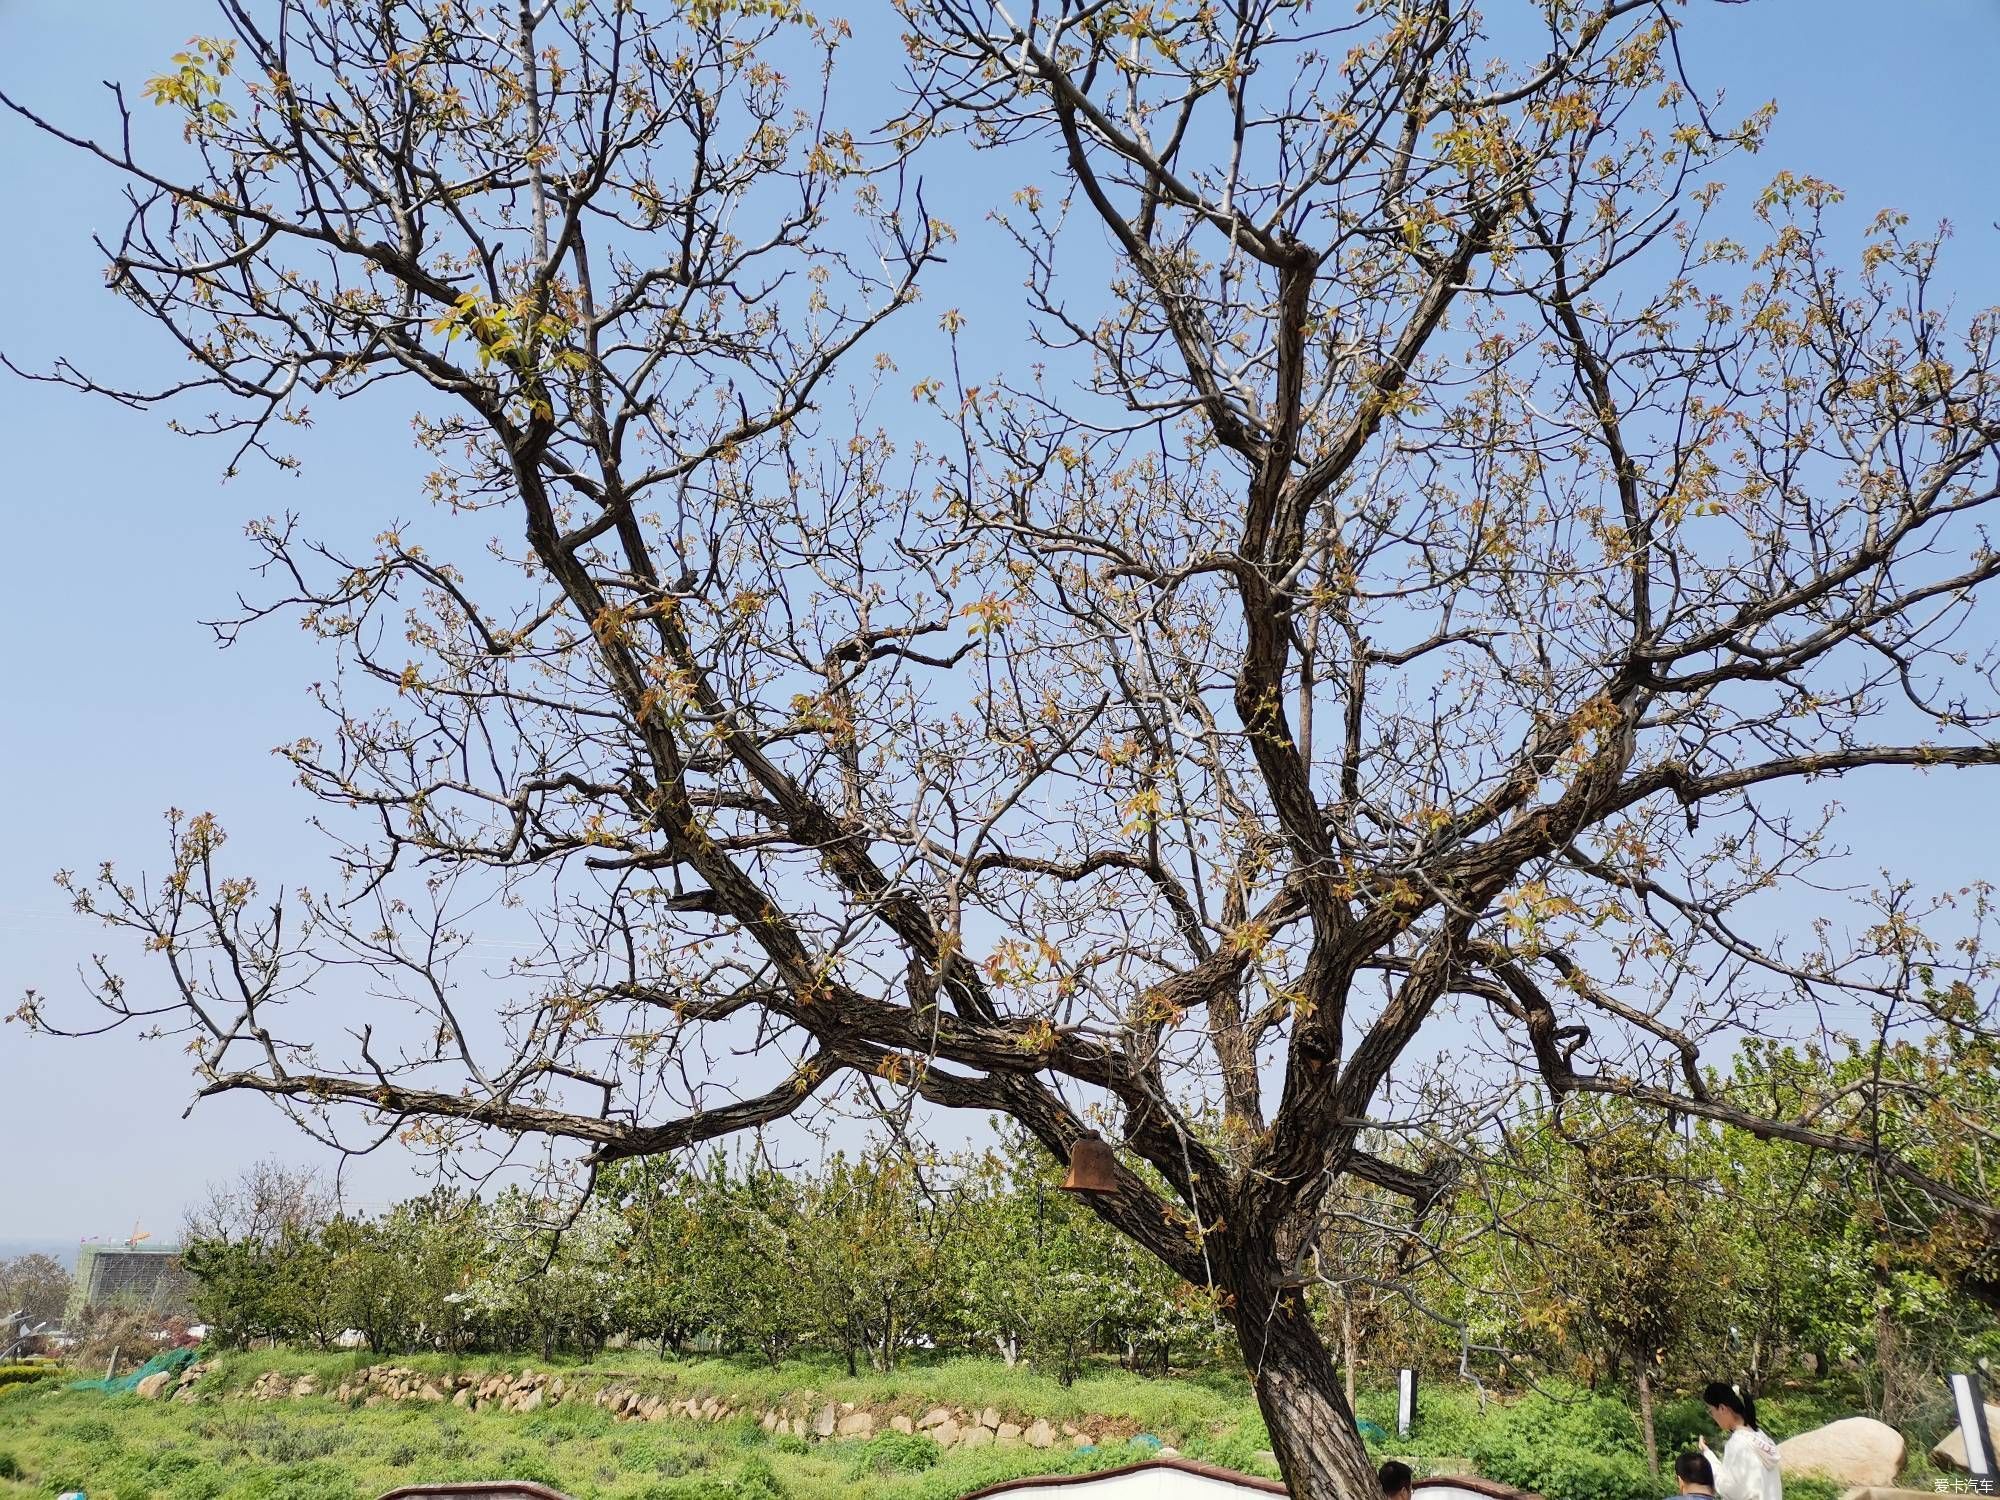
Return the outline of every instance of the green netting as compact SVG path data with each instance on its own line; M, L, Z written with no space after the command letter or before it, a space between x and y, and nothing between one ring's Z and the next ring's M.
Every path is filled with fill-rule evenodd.
M73 1382L66 1388L73 1390L99 1390L111 1393L130 1393L144 1378L164 1372L177 1374L186 1368L195 1359L196 1349L180 1348L159 1354L128 1375L109 1379L92 1379Z

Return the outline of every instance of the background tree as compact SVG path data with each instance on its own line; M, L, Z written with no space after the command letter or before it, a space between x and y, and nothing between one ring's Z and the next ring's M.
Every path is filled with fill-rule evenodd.
M71 1275L54 1257L39 1253L31 1253L0 1261L0 1317L19 1313L28 1326L58 1321L63 1315L73 1284Z
M210 1240L268 1248L290 1235L310 1235L331 1219L337 1208L337 1197L315 1169L291 1167L275 1158L266 1158L248 1167L233 1180L208 1183L201 1199L184 1210L181 1233L183 1245Z
M635 1335L656 1340L662 1353L680 1353L690 1338L703 1331L714 1317L706 1266L712 1255L712 1227L700 1211L700 1181L678 1162L663 1158L638 1158L619 1163L601 1176L596 1191L622 1214L627 1226L627 1275L619 1292L626 1322Z
M934 1324L937 1305L945 1296L946 1242L966 1229L961 1205L922 1193L913 1162L879 1149L852 1159L838 1152L814 1180L801 1205L795 1243L823 1338L843 1353L853 1374L860 1355L877 1369L890 1370L919 1331Z
M355 557L276 520L255 529L280 598L327 642L329 729L288 752L345 837L342 896L271 905L224 865L214 819L176 817L163 880L68 880L81 908L131 930L164 962L164 996L106 973L98 999L190 1046L204 1090L267 1094L309 1128L450 1145L484 1130L574 1139L599 1163L684 1149L859 1087L900 1121L922 1104L1011 1115L1057 1160L1098 1117L1125 1156L1096 1212L1227 1310L1294 1491L1365 1496L1373 1471L1298 1285L1348 1182L1430 1204L1449 1183L1369 1144L1403 1137L1463 1150L1529 1078L1557 1102L1601 1095L1859 1159L1885 1187L1989 1235L2000 1218L1944 1146L1991 1129L1984 1097L1870 1071L1793 1114L1701 1067L1746 1036L1825 1024L1883 1036L1992 1030L1988 961L1938 929L1937 897L1892 879L1801 939L1771 893L1818 902L1840 820L1805 785L1825 776L1993 764L1994 662L1959 639L2000 565L1980 526L2000 490L1993 317L1941 312L1934 241L1884 217L1847 274L1820 218L1834 190L1782 174L1732 236L1716 228L1721 164L1759 140L1682 82L1677 8L1660 0L1545 0L1517 33L1452 0L1383 0L1336 20L1303 5L1188 9L1060 1L1023 13L957 0L907 7L917 102L887 138L833 119L822 81L846 31L785 6L702 6L653 20L614 4L221 4L224 35L196 42L147 92L183 128L188 152L143 156L139 121L104 145L12 106L125 176L136 199L111 282L192 361L185 382L139 392L57 365L51 376L140 405L190 400L238 454L263 454L319 400L368 388L412 412L442 514ZM1028 180L1008 217L1045 361L994 382L920 371L932 442L815 416L835 366L910 294L942 231L897 190L907 157L961 126ZM347 1035L326 965L369 968L406 1014ZM470 928L527 912L535 949L498 976L467 962ZM740 1236L759 1266L793 1253L776 1181Z
M1640 1430L1649 1471L1661 1473L1655 1418L1657 1370L1685 1367L1689 1355L1724 1348L1727 1328L1704 1323L1703 1313L1716 1303L1715 1283L1728 1281L1727 1251L1709 1207L1709 1183L1695 1176L1689 1143L1675 1126L1606 1101L1601 1108L1573 1107L1561 1117L1535 1121L1536 1167L1561 1187L1543 1202L1556 1208L1553 1222L1521 1226L1544 1262L1546 1300L1573 1307L1611 1374L1628 1371L1636 1391Z
M203 1197L185 1211L181 1231L182 1261L195 1283L194 1310L220 1343L242 1347L260 1338L303 1338L323 1348L338 1334L330 1261L319 1235L336 1213L336 1197L314 1170L292 1168L272 1157L251 1165L232 1181L208 1183Z

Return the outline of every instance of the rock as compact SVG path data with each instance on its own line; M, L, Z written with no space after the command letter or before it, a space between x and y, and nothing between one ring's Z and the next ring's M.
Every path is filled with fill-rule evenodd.
M1154 1456L1163 1459L1169 1459L1179 1457L1179 1450L1169 1445L1164 1445L1159 1448Z
M766 1432L774 1432L780 1420L775 1412L767 1411L762 1414L759 1423L760 1428Z
M559 1377L549 1385L549 1397L552 1402L560 1401L564 1397L566 1390L565 1384Z
M1858 1416L1835 1421L1792 1437L1779 1445L1780 1460L1787 1474L1815 1475L1851 1486L1892 1486L1902 1467L1906 1452L1906 1441L1894 1427L1873 1418Z
M1073 1446L1080 1449L1095 1447L1095 1441L1091 1435L1086 1432L1078 1432L1072 1438Z
M316 1377L310 1374L299 1377L291 1386L291 1395L295 1398L303 1398L310 1397L316 1394L318 1390Z
M434 1404L443 1402L445 1398L441 1390L433 1383L426 1381L421 1386L417 1394L419 1399L425 1402Z
M452 1398L452 1404L461 1408L466 1408L470 1406L473 1394L469 1388L459 1388Z
M1939 1466L1960 1472L1969 1472L1965 1435L1962 1427L1955 1426L1952 1431L1931 1450L1930 1456ZM1988 1433L2000 1443L2000 1406L1988 1403L1985 1410Z
M875 1419L872 1413L865 1411L855 1411L840 1418L836 1429L838 1437L847 1438L864 1438L872 1436L875 1428Z
M1792 1437L1779 1445L1781 1468L1786 1475L1815 1475L1849 1486L1892 1486L1904 1463L1906 1444L1898 1430L1873 1418L1857 1416L1836 1421Z
M951 1448L959 1443L962 1433L959 1423L948 1414L943 1421L928 1430L930 1436L943 1448Z
M1023 1435L1028 1447L1039 1449L1046 1449L1053 1446L1055 1434L1046 1420L1038 1419L1029 1426Z
M916 1423L918 1431L928 1431L954 1419L950 1409L939 1406L931 1409Z
M528 1391L521 1397L516 1409L522 1413L531 1413L540 1409L544 1403L544 1393L539 1387Z
M995 1441L1001 1444L1012 1444L1017 1443L1022 1439L1023 1429L1020 1425L1010 1422L1001 1422L997 1428L995 1434Z
M839 1410L835 1403L829 1401L819 1411L813 1422L813 1431L816 1436L824 1439L832 1437L840 1417Z
M989 1406L978 1416L978 1424L990 1431L997 1430L1000 1425L1001 1419L999 1412L994 1408Z
M967 1449L981 1448L994 1444L994 1432L981 1425L965 1429L960 1446Z
M892 1430L898 1433L908 1435L914 1433L914 1425L908 1415L896 1414L889 1419L889 1425Z
M162 1371L139 1381L134 1389L134 1394L144 1399L150 1400L159 1398L164 1388L176 1378L174 1372Z

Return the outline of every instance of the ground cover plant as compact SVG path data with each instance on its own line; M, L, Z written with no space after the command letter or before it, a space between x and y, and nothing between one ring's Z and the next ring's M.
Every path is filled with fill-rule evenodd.
M361 1357L274 1352L219 1357L201 1383L198 1401L164 1403L43 1388L0 1396L0 1496L48 1496L73 1487L110 1500L364 1500L414 1480L534 1479L586 1500L951 1500L984 1485L1027 1474L1086 1471L1148 1457L1163 1439L1185 1454L1247 1473L1275 1475L1266 1434L1247 1380L1217 1374L1162 1380L1105 1368L1068 1383L991 1360L959 1360L849 1378L838 1360L799 1361L774 1370L758 1359L671 1361L617 1354L599 1362L561 1361L558 1368L582 1386L652 1380L679 1392L733 1397L742 1403L848 1401L879 1411L920 1412L933 1402L1082 1421L1123 1435L1091 1450L943 1449L926 1437L884 1432L859 1440L818 1442L767 1434L755 1421L620 1423L581 1400L525 1414L415 1404L366 1407L317 1396L259 1403L244 1393L266 1371L316 1375L325 1390L369 1362ZM1439 1383L1424 1392L1421 1422L1408 1440L1392 1437L1394 1390L1365 1386L1358 1410L1382 1435L1370 1439L1372 1457L1403 1457L1421 1474L1475 1472L1561 1500L1634 1500L1655 1495L1632 1403L1570 1387L1484 1398L1472 1388ZM1830 1387L1779 1392L1768 1403L1770 1426L1781 1437L1849 1411L1853 1390ZM1695 1404L1684 1398L1662 1404L1662 1431L1673 1452L1701 1429ZM432 1374L521 1368L523 1363L419 1355L401 1363ZM1786 1500L1832 1500L1831 1485L1794 1477ZM1915 1461L1908 1478L1928 1483L1929 1469Z

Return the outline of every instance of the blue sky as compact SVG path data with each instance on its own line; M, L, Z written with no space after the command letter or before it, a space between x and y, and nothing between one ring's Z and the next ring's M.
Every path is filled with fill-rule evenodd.
M404 422L388 407L346 411L310 439L301 478L254 469L221 484L222 451L173 437L163 419L47 387L0 382L6 577L0 606L0 1010L26 989L73 991L75 966L107 945L101 929L70 915L49 877L57 867L159 866L166 806L216 810L232 832L241 864L269 885L319 877L318 840L303 826L309 809L268 749L313 727L305 689L325 664L294 629L274 623L221 653L199 620L226 612L247 579L246 519L291 508L308 513L318 530L364 536L420 509ZM2000 0L1754 0L1741 6L1691 0L1689 46L1696 76L1745 108L1775 96L1782 108L1769 149L1734 170L1744 187L1783 167L1832 179L1850 194L1843 222L1855 227L1884 205L1958 226L1945 277L1965 306L2000 300L2000 244L1993 188L2000 122L1990 105L1992 60L2000 56ZM164 1236L190 1194L261 1155L314 1159L277 1116L248 1099L213 1100L182 1121L191 1088L177 1052L123 1035L67 1044L0 1026L0 1239L124 1234L136 1219ZM9 119L0 122L0 179L11 232L0 238L0 349L30 365L58 355L123 375L163 365L149 326L105 292L91 232L115 233L123 213L116 180ZM202 0L0 0L0 85L69 124L99 131L110 117L99 79L142 80L213 14ZM1866 864L1894 863L1948 884L1989 872L1981 780L1896 778L1842 786ZM932 210L968 226L1016 186L1021 169L986 162L932 181ZM931 304L967 306L976 331L993 269L960 256L931 289ZM360 1167L351 1188L361 1204L384 1203L414 1186L407 1162L383 1156ZM865 47L887 4L857 0L848 9Z

